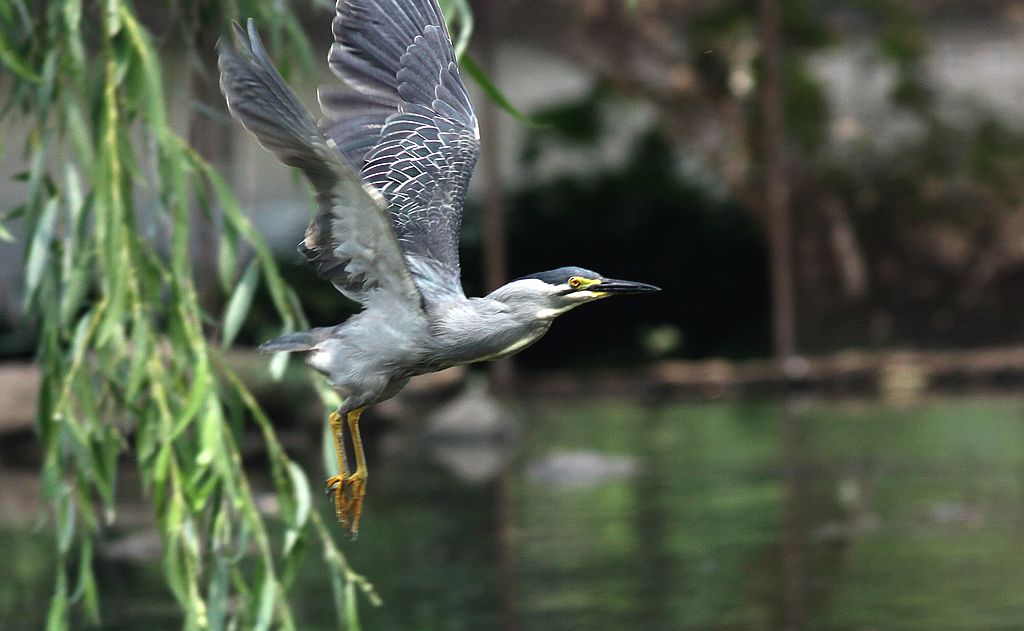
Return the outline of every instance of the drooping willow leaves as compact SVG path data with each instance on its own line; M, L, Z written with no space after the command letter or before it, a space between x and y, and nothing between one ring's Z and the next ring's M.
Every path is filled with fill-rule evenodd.
M55 0L45 3L12 0L0 3L0 68L0 87L5 91L0 118L28 129L23 151L25 196L18 208L0 210L0 239L13 239L7 225L19 224L26 241L24 278L25 314L38 328L37 359L43 374L37 426L44 453L44 492L50 504L59 559L46 626L60 630L82 614L98 622L102 600L93 572L94 539L104 527L117 521L118 468L129 457L137 463L145 496L151 498L161 538L165 581L181 607L185 629L295 628L287 596L289 583L311 540L322 549L339 618L355 630L357 593L376 601L371 585L351 569L333 540L337 533L312 509L307 474L288 456L256 399L223 358L250 309L258 285L265 287L284 332L306 325L297 298L283 282L268 247L240 207L227 181L169 123L162 58L131 0ZM255 17L282 60L296 59L314 73L313 55L297 18L288 3L228 0L168 0L161 4L164 41L182 34L186 50L201 38L189 39L197 27L227 33L229 19ZM280 513L276 523L259 511L239 456L238 442L247 425L254 424L263 437ZM221 315L205 311L189 247L198 208L218 230L215 273L225 306ZM452 21L457 48L462 53L472 30L472 15L465 0L441 2ZM331 2L310 2L329 25ZM190 61L214 53L210 50L191 50ZM0 143L8 155L17 148Z
M92 569L96 533L117 520L118 470L129 457L138 465L144 493L152 502L162 543L165 580L181 608L185 629L295 628L286 592L308 544L319 543L330 570L339 617L356 628L354 596L360 590L375 598L369 585L349 567L333 539L339 532L324 524L312 506L308 477L283 449L266 415L222 355L248 312L257 284L267 289L283 331L306 325L296 298L282 280L268 248L240 208L227 182L169 124L161 55L129 0L26 2L0 2L0 63L5 70L3 116L27 128L23 203L0 216L0 225L18 221L26 239L24 282L26 317L38 327L38 361L43 373L37 426L44 453L44 492L51 506L58 556L47 628L62 629L81 615L98 622L102 600ZM227 307L221 317L203 310L188 242L198 208L220 226L217 271ZM250 422L262 433L280 512L273 519L259 512L239 454L238 441ZM295 59L312 59L296 18L285 3L254 2L245 8L226 2L225 18L251 14L272 31L270 41L292 45ZM165 3L169 16L196 15L197 0Z

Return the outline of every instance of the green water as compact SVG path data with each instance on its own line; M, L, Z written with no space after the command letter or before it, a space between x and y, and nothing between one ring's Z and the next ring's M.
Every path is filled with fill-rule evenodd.
M476 443L438 444L409 431L381 437L372 455L371 493L359 541L343 545L353 565L372 579L386 604L376 609L363 603L361 617L366 630L794 629L1024 629L1024 401L1008 399L942 399L898 409L871 402L665 404L656 406L553 404L520 407L524 435L510 454ZM177 628L174 606L160 585L160 567L101 561L107 628ZM18 613L2 629L39 628L51 577L45 570L49 538L10 532L0 545L0 559L9 578L0 587L0 607ZM301 629L332 629L333 601L311 552L311 562L293 589ZM481 466L473 483L455 473L450 461L486 463L488 458L507 458L506 468Z

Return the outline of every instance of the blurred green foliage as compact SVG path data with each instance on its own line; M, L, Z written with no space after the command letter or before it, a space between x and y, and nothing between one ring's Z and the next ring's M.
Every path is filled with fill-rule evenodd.
M15 0L0 5L0 61L10 74L3 114L27 126L24 203L0 216L0 225L17 219L28 238L25 263L25 311L39 328L37 359L44 375L38 402L38 431L45 454L43 476L57 547L47 629L62 629L81 614L94 623L101 621L101 598L94 573L94 539L116 520L119 464L128 457L139 465L143 490L153 503L163 549L164 580L178 602L186 629L295 628L288 592L309 544L320 545L328 566L324 589L334 594L339 616L355 629L355 593L370 586L350 569L334 542L334 533L311 507L311 488L304 470L286 454L266 416L224 358L250 307L257 285L265 287L279 329L290 330L306 324L294 293L282 282L278 267L219 173L172 128L168 118L161 52L130 0L33 2ZM228 18L251 14L267 30L282 59L312 59L296 15L286 3L182 1L163 7L160 33L199 58L210 59L213 50L188 50L204 34L226 32ZM190 246L196 207L218 228L216 289L227 301L223 313L209 313L199 301ZM249 426L262 434L279 512L273 536L241 464L238 445ZM144 192L150 204L138 203Z

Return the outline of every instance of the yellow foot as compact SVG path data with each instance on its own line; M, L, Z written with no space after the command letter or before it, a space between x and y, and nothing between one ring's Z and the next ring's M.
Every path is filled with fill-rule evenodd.
M366 491L366 472L357 471L350 475L336 475L327 479L325 483L325 491L334 493L337 520L351 533L353 540L357 537L360 518Z

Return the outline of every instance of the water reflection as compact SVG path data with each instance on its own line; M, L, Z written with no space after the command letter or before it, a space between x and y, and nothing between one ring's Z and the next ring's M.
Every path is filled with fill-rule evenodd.
M484 383L473 383L468 390L430 415L423 435L407 435L409 447L417 448L426 443L435 462L443 466L464 485L476 485L494 480L505 473L516 448L521 431L520 421L510 408L488 393Z
M382 608L362 607L363 628L377 630L440 629L568 630L573 629L720 629L1019 628L1024 611L1024 401L950 398L899 409L871 402L725 403L659 405L528 403L513 407L523 426L520 440L401 429L376 451L364 530L358 542L342 544L353 564L372 579L386 602ZM170 597L163 598L158 562L145 566L106 559L99 575L107 578L105 628L176 628ZM333 612L315 558L295 585L300 629L330 629ZM24 569L27 550L46 551L23 543L32 536L20 531L0 543L0 562ZM1 603L15 602L15 592L47 594L50 578L44 559L36 559L37 574L20 570L19 580L39 583L2 594ZM39 628L42 619L22 607L28 626L2 628ZM116 615L123 606L131 618Z
M886 628L895 620L912 628L1016 626L1024 619L1024 565L1021 561L1022 472L1024 468L1024 419L1019 402L948 400L900 410L869 403L827 403L674 405L654 409L575 407L540 412L528 433L527 449L555 451L574 448L638 459L637 476L610 480L595 488L566 488L517 474L524 626L533 629L606 628L659 629L756 628Z
M804 549L805 537L802 504L802 475L803 467L801 442L801 416L799 403L791 399L783 401L779 408L779 431L780 453L779 462L782 469L783 498L782 533L782 563L784 594L784 628L796 630L804 628L806 615L806 587Z

